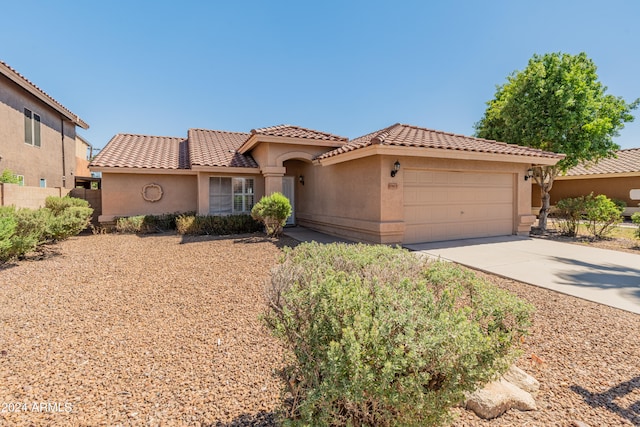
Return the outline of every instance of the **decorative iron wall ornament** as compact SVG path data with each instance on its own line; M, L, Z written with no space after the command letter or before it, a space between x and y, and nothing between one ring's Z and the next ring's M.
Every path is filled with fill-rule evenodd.
M160 200L163 196L163 192L162 187L158 184L154 183L150 183L143 186L142 191L142 196L145 201L152 202L156 202Z

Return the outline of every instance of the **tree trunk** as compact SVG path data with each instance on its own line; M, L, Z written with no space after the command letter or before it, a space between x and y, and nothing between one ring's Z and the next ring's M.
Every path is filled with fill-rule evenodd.
M541 191L541 196L542 206L539 212L539 221L538 225L541 232L546 232L547 228L547 222L550 206L550 192L555 178L559 171L555 166L537 166L533 168L534 170L534 178L536 182L540 187Z

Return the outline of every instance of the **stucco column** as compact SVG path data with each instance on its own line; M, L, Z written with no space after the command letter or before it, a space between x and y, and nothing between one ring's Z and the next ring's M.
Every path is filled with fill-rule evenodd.
M266 167L262 169L262 173L265 178L265 195L269 195L275 192L279 192L282 193L283 189L282 183L282 179L286 171L286 167Z

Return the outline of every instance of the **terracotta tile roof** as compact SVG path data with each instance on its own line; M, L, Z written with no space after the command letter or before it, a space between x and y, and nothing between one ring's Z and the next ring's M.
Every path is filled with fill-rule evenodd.
M250 134L299 138L320 140L333 141L342 141L347 142L348 138L324 132L313 130L291 125L279 125L275 126L256 129L252 129Z
M190 129L188 132L188 138L190 146L190 159L192 165L207 166L242 167L257 168L257 164L251 156L238 153L237 151L248 138L251 134L236 132L231 132L200 129Z
M592 175L604 174L627 173L636 173L640 174L640 148L634 148L621 150L616 152L617 158L612 158L602 159L595 163L579 165L569 170L566 175L569 176Z
M189 169L189 157L187 141L183 138L177 137L166 137L126 134L118 134L112 138L91 163L90 166L99 167L138 168L153 169Z
M562 158L563 156L558 154L512 144L454 134L403 124L395 124L389 127L354 139L341 147L319 156L318 159L328 158L376 144L394 146L418 147L497 154L516 155L550 158Z
M4 62L0 60L0 74L2 74L22 87L60 113L69 119L75 124L84 129L88 129L89 125L85 122L77 115L73 113L21 74Z

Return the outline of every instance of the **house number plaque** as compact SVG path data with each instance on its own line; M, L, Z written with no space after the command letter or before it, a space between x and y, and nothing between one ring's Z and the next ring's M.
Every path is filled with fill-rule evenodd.
M142 196L145 201L152 202L156 202L160 200L163 196L163 192L162 188L159 184L151 183L143 186L142 191Z

